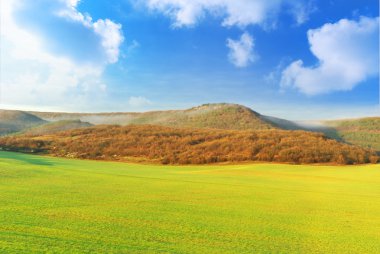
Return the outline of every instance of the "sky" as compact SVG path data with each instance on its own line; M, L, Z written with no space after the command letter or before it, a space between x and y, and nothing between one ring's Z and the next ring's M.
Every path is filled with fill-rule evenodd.
M379 93L379 4L377 0L129 0L8 0L0 2L0 108L28 110L80 112L144 111L188 108L206 103L235 103L245 105L262 114L294 120L349 118L380 115Z

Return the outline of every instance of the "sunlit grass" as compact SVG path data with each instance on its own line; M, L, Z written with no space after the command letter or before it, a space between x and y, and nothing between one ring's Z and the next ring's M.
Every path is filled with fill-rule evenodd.
M207 166L159 166L61 159L0 152L0 253L27 253L40 252L63 253L233 253L379 253L380 246L380 165L335 167L325 166L301 166L266 164Z

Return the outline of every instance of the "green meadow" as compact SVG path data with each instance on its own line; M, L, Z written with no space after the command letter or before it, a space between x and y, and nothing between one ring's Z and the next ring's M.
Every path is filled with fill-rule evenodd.
M380 253L380 165L350 166L319 166L263 164L197 166L164 166L73 160L0 152L0 253L298 253Z

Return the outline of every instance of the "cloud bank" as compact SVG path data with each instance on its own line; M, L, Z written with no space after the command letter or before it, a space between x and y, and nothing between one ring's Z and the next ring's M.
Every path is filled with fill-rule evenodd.
M89 14L83 14L77 10L78 0L37 0L33 1L21 0L8 0L2 2L1 15L2 19L1 28L1 79L2 93L1 104L6 105L18 105L25 106L29 105L60 106L64 108L78 108L90 102L94 103L106 90L106 85L101 78L106 65L119 61L119 48L124 39L121 29L121 25L106 19L100 19L94 22Z
M379 18L361 17L358 21L343 19L334 24L329 23L322 26L321 28L309 30L307 34L311 51L318 60L316 66L305 67L302 60L297 60L292 63L282 72L281 87L285 88L289 87L298 89L301 92L308 95L315 95L327 93L335 91L346 91L351 90L365 80L379 74Z
M22 0L10 0L17 3L18 8L14 8L13 19L18 26L22 27L39 36L39 39L46 49L55 54L68 56L76 61L87 62L98 62L99 64L108 63L116 63L119 57L119 48L124 39L121 30L121 25L114 22L108 19L100 19L93 21L92 17L88 14L83 14L77 10L80 0L36 0L32 1Z

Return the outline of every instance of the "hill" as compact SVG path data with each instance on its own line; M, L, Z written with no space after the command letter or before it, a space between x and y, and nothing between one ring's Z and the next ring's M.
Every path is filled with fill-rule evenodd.
M380 117L368 117L370 118L352 119L338 120L332 121L328 121L322 122L329 128L336 131L330 136L337 137L347 143L359 145L363 147L370 148L380 151Z
M103 113L75 113L41 112L1 111L0 118L0 135L15 133L26 132L30 134L49 134L58 131L91 126L92 125L120 125L124 126L133 124L138 125L142 125L146 124L172 127L185 128L206 129L210 128L226 130L271 130L275 129L292 130L303 130L315 132L321 132L329 137L345 143L357 145L367 148L375 149L380 152L380 117L331 121L320 121L317 123L297 123L283 119L259 114L251 109L241 105L224 103L217 104L206 104L188 109L183 110L154 111L141 113L125 112ZM47 123L50 123L45 126L40 126Z
M114 126L108 126L104 125L61 132L49 135L23 135L0 138L0 148L4 150L38 153L45 153L56 156L76 158L130 161L141 161L156 162L166 164L199 164L223 162L262 161L271 162L355 164L373 162L377 162L379 158L374 152L358 147L340 143L321 134L302 131L268 130L242 131L207 129L191 129L144 125Z
M235 104L219 103L221 104L206 104L188 109L181 110L156 111L140 113L54 113L44 112L29 112L45 120L50 121L69 120L80 119L81 121L88 122L95 125L106 124L128 125L131 124L149 124L173 127L194 128L209 128L239 130L257 130L283 128L284 129L299 129L300 127L289 121L272 117L264 116L244 106Z
M5 110L0 110L0 136L12 133L18 132L34 127L47 123L47 121L43 120L40 118L32 114L25 112L21 111Z

